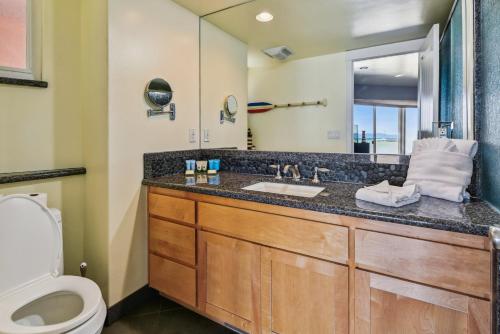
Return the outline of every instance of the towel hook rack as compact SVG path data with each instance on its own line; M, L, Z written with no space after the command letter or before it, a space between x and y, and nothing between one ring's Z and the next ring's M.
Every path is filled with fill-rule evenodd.
M274 109L283 108L300 107L309 106L322 106L327 107L328 105L328 101L327 99L323 99L323 100L308 102L289 103L285 104L276 104L272 107L274 107Z

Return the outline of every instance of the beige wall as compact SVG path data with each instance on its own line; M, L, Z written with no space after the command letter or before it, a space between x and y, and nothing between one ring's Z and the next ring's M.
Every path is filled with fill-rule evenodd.
M80 19L79 8L80 0L44 0L38 4L35 14L43 16L43 44L41 48L43 62L41 70L42 79L49 82L49 89L5 85L0 85L0 173L7 172L80 166L83 162L81 146L82 142L80 86Z
M109 304L112 305L136 290L147 284L147 230L145 192L141 185L143 174L143 153L149 152L198 148L198 142L189 143L188 129L199 129L199 54L198 50L199 18L190 12L169 0L109 0L109 170ZM144 88L147 82L156 77L162 77L170 83L174 91L173 101L177 107L177 119L173 122L166 116L147 119L146 112L148 108L143 96Z
M328 107L306 107L274 110L265 113L248 115L249 124L254 136L253 141L258 150L277 151L328 152L346 152L346 65L344 52L288 62L273 67L257 68L249 68L249 102L268 102L277 104L328 99ZM339 131L341 139L337 140L328 139L328 130Z
M0 86L0 172L6 172L76 166L87 166L87 175L43 181L0 186L0 193L33 192L48 192L50 205L62 209L64 224L65 265L68 273L77 274L79 264L83 259L89 263L88 276L99 284L108 305L113 305L147 283L147 256L145 188L141 187L143 169L142 154L147 152L198 148L198 141L189 143L188 130L199 128L199 18L169 0L43 0L43 38L43 63L40 78L49 82L48 90L13 86ZM175 92L174 97L178 112L177 120L173 122L166 117L147 119L143 92L146 82L156 76L169 80Z
M96 281L101 288L104 298L108 300L108 214L108 82L107 78L108 62L108 42L107 38L108 22L107 0L82 0L81 5L82 31L82 62L81 66L82 88L83 127L84 131L83 146L84 163L87 168L87 174L85 178L85 210L84 243L84 257L88 264L88 277Z
M43 28L35 31L37 50L43 57L43 62L36 75L49 82L49 88L45 89L16 86L0 85L0 173L19 171L84 166L82 150L82 116L80 88L80 0L45 0L36 3L34 8L36 25L43 21ZM66 272L72 274L78 273L78 267L83 258L83 233L85 217L84 206L84 176L76 176L67 178L7 185L0 186L0 193L6 194L19 193L44 192L48 193L50 206L61 209L63 214L65 263ZM43 38L37 37L43 31Z
M201 142L201 148L219 148L236 147L240 149L247 149L247 126L246 107L248 99L248 79L247 58L248 48L246 44L238 40L205 20L201 20L200 32L201 36L200 50L201 64L201 131L208 129L210 142ZM220 124L220 112L223 108L225 99L229 95L234 95L238 101L239 108L235 123L227 122Z

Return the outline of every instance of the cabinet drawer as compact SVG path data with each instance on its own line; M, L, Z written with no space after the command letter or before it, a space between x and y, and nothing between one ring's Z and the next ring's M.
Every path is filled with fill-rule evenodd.
M153 193L149 193L148 204L150 214L153 215L177 221L191 224L195 224L195 202L190 200L183 199L161 195Z
M195 266L195 232L194 228L188 227L154 218L150 218L149 225L149 245L150 251L158 255L170 258L191 265Z
M198 217L200 225L205 229L238 238L311 256L341 263L348 263L348 229L344 227L315 222L259 212L205 203L198 203Z
M162 258L152 254L149 254L149 281L151 287L179 301L191 306L196 306L196 270Z
M414 239L361 230L356 230L355 251L356 265L361 268L409 280L439 287L484 298L491 298L490 286L491 282L490 269L491 271L490 253L485 251Z

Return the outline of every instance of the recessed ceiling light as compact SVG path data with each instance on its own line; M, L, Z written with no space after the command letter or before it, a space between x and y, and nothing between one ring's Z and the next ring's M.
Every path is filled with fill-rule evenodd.
M394 76L395 78L399 78L404 76L404 74L399 74Z
M363 66L358 69L362 70L366 70L370 67L367 66Z
M260 22L269 22L273 20L274 18L274 16L270 13L265 11L260 13L256 16L256 19Z

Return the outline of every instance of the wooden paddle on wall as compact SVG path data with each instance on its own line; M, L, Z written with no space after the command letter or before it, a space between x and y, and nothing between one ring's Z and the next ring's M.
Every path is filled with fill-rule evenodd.
M295 103L285 104L273 104L266 102L258 102L248 103L248 113L263 113L274 109L283 108L299 107L310 106L322 106L326 107L328 104L327 99L324 99L320 101L310 102Z

